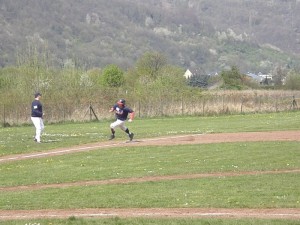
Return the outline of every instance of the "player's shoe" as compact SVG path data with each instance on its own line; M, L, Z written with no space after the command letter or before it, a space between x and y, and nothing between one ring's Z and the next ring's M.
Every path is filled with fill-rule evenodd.
M110 140L114 139L116 137L114 136L116 135L112 134L109 139Z
M39 144L42 142L40 141L38 141L35 137L34 141Z
M134 136L134 134L132 133L130 133L129 136L130 141L132 141Z

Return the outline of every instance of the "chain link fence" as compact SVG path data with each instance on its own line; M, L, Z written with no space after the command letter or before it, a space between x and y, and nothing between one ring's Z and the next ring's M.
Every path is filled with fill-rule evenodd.
M298 105L300 93L280 92L266 92L258 94L257 92L226 92L219 91L217 92L210 92L197 97L189 96L167 96L159 98L144 98L126 99L128 104L136 113L136 117L144 118L162 116L179 116L190 115L205 116L229 114L241 114L254 113L277 112L298 110ZM45 115L43 120L47 123L54 123L74 121L79 121L81 122L95 120L113 119L113 114L108 112L113 103L103 100L87 102L74 101L64 102L42 102ZM10 105L1 104L0 118L2 127L26 124L31 123L30 117L31 109L31 102L26 104Z

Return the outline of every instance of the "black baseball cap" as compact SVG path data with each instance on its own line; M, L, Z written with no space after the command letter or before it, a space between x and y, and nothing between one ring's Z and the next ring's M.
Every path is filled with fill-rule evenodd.
M40 92L36 92L38 93L35 93L34 97L35 96L36 99L38 96L42 96Z

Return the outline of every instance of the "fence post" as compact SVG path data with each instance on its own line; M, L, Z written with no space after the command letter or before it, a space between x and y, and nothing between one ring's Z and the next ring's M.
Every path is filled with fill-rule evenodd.
M206 103L204 98L203 97L202 108L202 114L204 117L205 113L205 103Z
M141 106L140 102L140 98L138 101L138 114L140 119L141 115L141 111L140 104Z
M241 98L241 115L243 112L243 98Z
M259 96L259 112L261 112L262 108L261 110L262 99L261 101L262 96Z
M298 109L296 99L295 101L295 96L293 96L293 99L291 107L294 109L292 110Z
M89 108L90 122L92 119L92 108L91 103L90 101Z
M222 111L224 114L225 110L225 106L224 99L224 95L222 95Z
M159 105L160 109L160 116L163 116L164 114L163 109L164 111L163 107L163 103L161 95L160 97L160 107Z
M94 115L97 121L99 120L93 108L91 102L90 104L90 108L89 106L90 110L90 122L92 119L92 115Z
M5 105L3 105L3 127L5 127Z
M183 115L184 114L183 103L183 94L181 97L181 114Z
M3 127L6 127L7 126L6 121L6 112L5 103L3 106Z
M63 104L63 122L65 122L65 105L67 104Z

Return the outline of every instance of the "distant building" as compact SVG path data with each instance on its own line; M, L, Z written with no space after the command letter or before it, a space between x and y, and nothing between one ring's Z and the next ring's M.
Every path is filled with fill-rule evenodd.
M264 84L267 85L272 83L273 77L271 74L263 74L260 72L257 74L252 73L248 72L246 75L250 77L254 80L260 83L260 84Z
M184 76L186 79L190 79L193 76L218 76L218 72L215 72L207 74L205 72L200 69L192 69L192 71L189 69L187 69L184 75Z
M261 81L262 83L263 78L260 76L256 74L248 72L246 75L250 77L254 80L260 83Z
M263 79L273 80L271 79L273 78L272 75L268 74L260 74L262 75L258 75Z
M193 73L188 69L187 69L184 75L185 78L188 79L192 77L193 75Z

